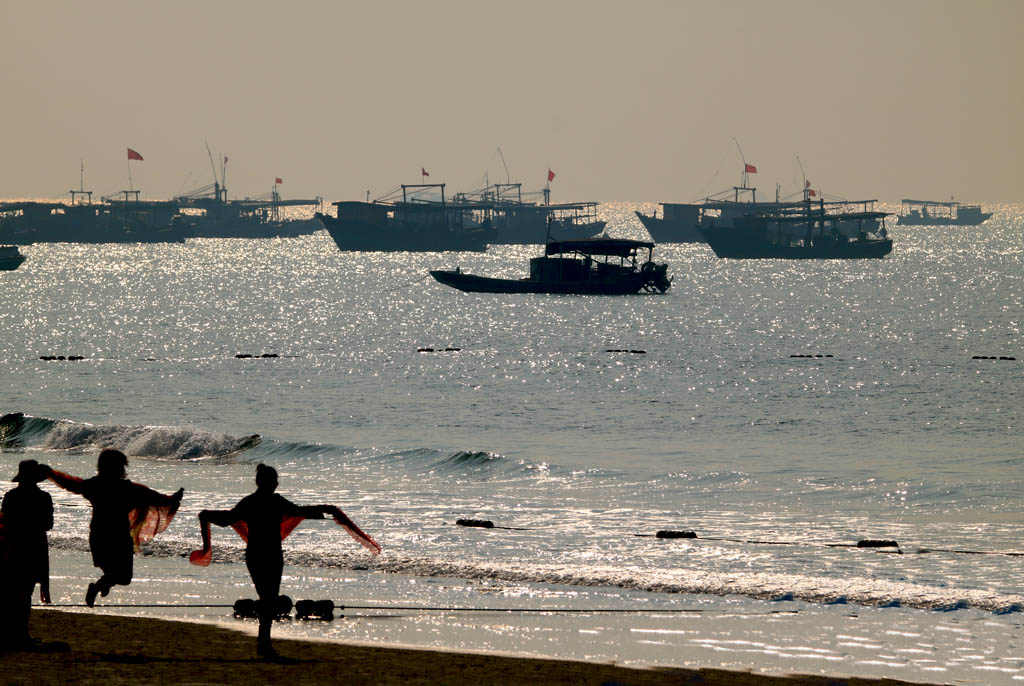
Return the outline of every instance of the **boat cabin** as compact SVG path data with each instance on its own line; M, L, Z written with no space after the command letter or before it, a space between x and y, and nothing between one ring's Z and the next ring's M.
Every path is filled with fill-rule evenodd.
M547 243L544 256L530 259L530 278L539 281L572 281L606 277L624 272L633 272L638 270L643 250L647 250L645 263L652 262L654 243L627 239L605 238L554 240Z

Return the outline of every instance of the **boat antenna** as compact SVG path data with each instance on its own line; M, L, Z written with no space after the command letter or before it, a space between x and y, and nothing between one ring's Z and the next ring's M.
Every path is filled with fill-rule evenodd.
M215 188L216 198L219 202L220 198L220 183L217 176L217 172L215 164L213 160L212 153L209 146L207 142L204 141L204 144L207 150L215 182Z
M501 150L500 145L497 148L498 153L506 172L507 183L511 183L509 171Z
M803 185L802 190L805 200L809 199L808 198L808 184L801 161L798 155L796 157L801 173Z
M746 189L748 181L747 165L745 157L739 144L736 138L734 136L732 139L738 150L742 161L744 165L744 170L741 179L741 186Z

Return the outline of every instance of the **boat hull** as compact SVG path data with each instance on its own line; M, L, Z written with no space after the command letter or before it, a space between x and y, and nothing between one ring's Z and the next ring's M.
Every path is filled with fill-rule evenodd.
M651 237L657 243L703 243L704 239L698 230L696 223L690 224L675 220L668 220L646 215L638 211L634 212Z
M314 219L300 219L275 222L269 222L254 220L220 221L204 219L192 223L192 237L201 238L273 238L294 237L309 235L322 228L322 224Z
M26 259L21 253L14 255L0 257L0 271L11 271L16 270Z
M993 213L983 213L980 216L969 218L930 217L926 218L906 215L898 215L896 218L897 224L905 226L975 226L979 225L991 217Z
M553 225L549 230L542 220L526 225L525 221L522 225L504 225L497 223L497 235L492 244L530 245L535 244L543 244L550 239L582 239L594 237L602 232L607 222L599 221L582 224L563 224Z
M347 251L428 252L463 251L483 252L494 237L494 229L456 230L437 225L421 224L404 224L391 221L384 224L373 224L349 220L341 220L317 212L316 217L328 232L340 250Z
M561 281L555 282L530 279L506 279L486 277L449 270L432 270L430 273L438 282L464 292L481 293L500 293L504 294L523 293L582 295L629 295L639 293L647 282L648 277L638 274L612 280L591 279L580 281Z
M871 239L844 241L827 241L804 245L775 244L765 241L757 241L717 235L712 231L705 231L704 235L707 242L719 258L746 259L876 259L886 257L892 250L892 239Z

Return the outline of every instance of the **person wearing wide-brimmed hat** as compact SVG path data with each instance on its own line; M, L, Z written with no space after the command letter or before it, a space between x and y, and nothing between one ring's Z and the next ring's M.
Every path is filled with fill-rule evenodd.
M40 583L41 599L49 604L49 574L47 533L53 526L53 505L51 496L37 485L49 475L48 468L31 459L20 462L18 471L12 480L19 485L5 493L0 510L2 514L3 536L7 544L6 550L4 592L9 594L12 647L23 647L31 644L28 627L32 593L36 583Z

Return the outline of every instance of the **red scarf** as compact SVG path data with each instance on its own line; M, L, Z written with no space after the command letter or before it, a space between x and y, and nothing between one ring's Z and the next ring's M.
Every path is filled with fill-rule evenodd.
M382 549L376 541L363 531L341 510L332 505L329 512L337 524L343 528L358 542L375 555L379 554ZM200 566L208 566L212 558L212 548L210 522L201 522L202 549L193 551L189 558L191 563ZM281 523L281 538L282 542L306 517L283 515ZM248 528L245 521L239 521L230 525L244 541L248 542Z
M180 501L169 505L143 505L129 510L128 525L133 544L134 551L138 552L141 544L147 543L169 526L180 505ZM80 490L76 486L82 483L85 479L52 469L51 480L57 485L67 490L81 494ZM133 481L132 483L150 491L155 495L160 495L143 485Z

